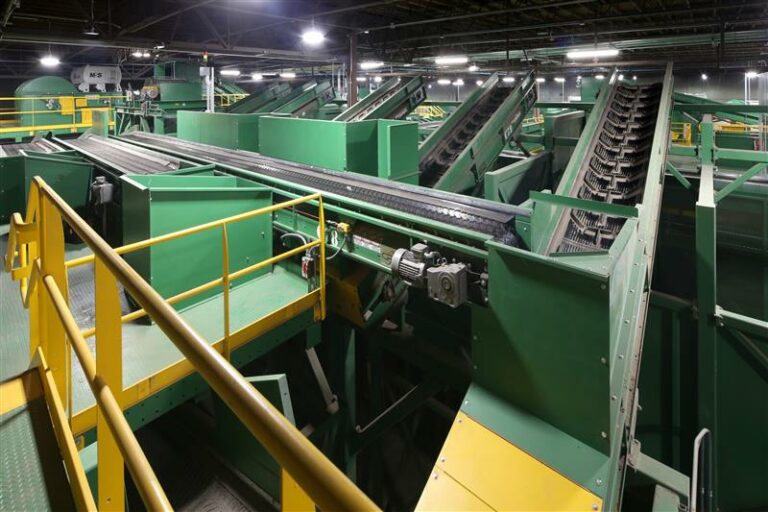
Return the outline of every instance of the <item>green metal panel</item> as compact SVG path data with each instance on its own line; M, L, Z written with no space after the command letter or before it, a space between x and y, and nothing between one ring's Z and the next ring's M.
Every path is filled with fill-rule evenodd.
M50 154L38 154L10 157L0 159L0 223L8 223L12 213L19 212L23 214L26 209L27 198L30 184L34 176L41 176L71 206L81 212L87 204L89 186L92 180L93 165L77 156L73 157L73 152L61 152Z
M235 177L215 176L181 176L155 175L151 176L125 176L121 177L124 243L130 243L248 211L271 204L271 191ZM168 242L126 255L126 260L164 297L170 297L221 276L222 271L221 228L206 231ZM228 227L230 272L235 271L272 256L272 240L271 217L267 215L241 221ZM216 289L179 303L175 306L181 309L220 292ZM266 269L243 279L251 279L270 270Z
M259 148L259 114L242 114L187 111L182 110L177 113L177 138L232 149L239 149L258 152Z
M528 158L524 158L494 171L485 173L484 188L484 199L506 203L517 204L521 203L528 198L529 190L541 190L546 184L548 180L552 155L548 150Z
M251 480L274 499L279 501L281 480L280 467L264 448L221 399L214 395L216 429L215 434L215 444L230 465L234 467ZM291 423L295 423L287 378L284 374L253 377L245 379L264 395Z
M347 160L346 149L347 129L345 124L337 122L307 119L299 119L270 116L264 116L259 118L260 152L264 155L323 167L336 170L347 170Z
M377 150L378 154L378 177L389 180L413 184L418 184L418 123L395 121L379 120L376 126L378 134Z

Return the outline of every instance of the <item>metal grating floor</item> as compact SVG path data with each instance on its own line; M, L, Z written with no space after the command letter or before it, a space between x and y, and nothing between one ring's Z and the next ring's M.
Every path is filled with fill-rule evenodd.
M0 416L0 511L31 511L40 512L49 510L66 511L75 509L64 467L52 429L47 407L42 396L22 406L12 410Z

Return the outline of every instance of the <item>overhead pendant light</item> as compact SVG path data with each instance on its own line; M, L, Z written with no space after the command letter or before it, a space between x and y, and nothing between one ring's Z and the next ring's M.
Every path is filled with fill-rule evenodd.
M167 46L162 42L160 42L153 46L153 48L156 50L161 50L165 48Z
M132 52L131 55L136 58L140 58L145 54L140 50L136 50Z
M367 77L356 77L356 81L359 82L367 82Z
M375 76L374 78L374 82L377 83L381 83L382 81L382 77L380 76Z
M570 59L584 59L606 57L613 57L619 54L619 49L596 49L594 50L576 50L567 52L566 56Z
M749 71L745 73L745 77L748 79L756 78L758 75L758 73L754 71Z
M437 82L440 85L449 85L451 84L451 80L449 79L438 79Z
M477 65L473 64L469 66L468 69L469 72L475 72L479 70L479 68Z
M543 77L538 77L537 79L536 77L536 82L539 83L543 83L547 80Z
M477 87L482 86L483 82L482 80L477 80L476 83Z
M231 76L235 77L240 75L241 72L237 69L223 69L219 71L222 76Z
M45 67L57 67L60 63L60 59L57 57L50 54L44 56L40 59L40 63Z
M151 55L149 51L144 51L141 53L141 57L146 58L150 57Z
M360 63L360 68L364 70L367 70L376 69L381 67L385 64L381 61L364 61Z
M284 72L279 74L280 77L286 79L291 79L296 78L296 73L292 72Z
M597 74L596 76L595 74L595 79L598 80L604 80L605 76L602 74Z
M464 84L464 83L463 79L458 79L453 82L453 85L458 86L463 86Z
M259 73L253 73L251 76L253 81L259 81L263 80L263 75Z
M435 57L435 65L455 65L466 64L469 60L467 56L444 56L440 57Z
M706 73L702 73L701 75L701 79L704 81L707 81L708 79L708 75Z
M310 46L318 46L323 42L325 38L325 34L316 28L313 21L312 25L309 29L305 30L302 34L302 41L306 44Z
M502 78L502 82L506 83L510 83L515 82L515 78L516 77L506 76Z
M563 77L556 77L555 76L554 81L558 83L563 83L565 82L565 78Z

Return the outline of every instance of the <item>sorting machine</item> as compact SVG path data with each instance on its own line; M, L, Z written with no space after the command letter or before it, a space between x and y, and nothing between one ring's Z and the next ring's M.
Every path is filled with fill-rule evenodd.
M712 470L699 447L691 473L674 470L646 454L635 433L641 403L638 386L661 211L673 100L672 65L658 84L624 85L614 76L604 82L555 191L535 190L523 204L510 205L471 196L536 99L533 74L512 89L494 76L424 144L421 185L410 185L152 133L132 132L114 138L95 135L58 143L83 156L112 190L102 196L123 230L105 234L114 245L134 242L131 226L146 220L135 213L136 190L151 194L154 185L168 225L154 224L153 236L199 223L201 212L184 206L181 190L199 178L229 180L275 203L320 192L324 211L316 201L272 212L267 225L239 232L236 241L259 246L296 248L325 232L326 258L311 249L297 252L283 270L313 291L321 261L328 266L328 316L321 322L306 318L299 344L288 342L278 321L260 335L270 338L269 347L234 361L243 368L258 358L268 370L291 375L279 390L293 402L290 414L324 453L383 509L540 510L679 510L712 500L711 482L697 477ZM135 429L177 405L159 390L139 392L130 417ZM190 273L153 258L151 268L138 266L147 280L169 298ZM272 489L271 477L246 462L248 450L257 450L246 435L230 452L235 467L262 489ZM82 419L79 432L92 443L91 423ZM276 283L264 286L243 293L271 295ZM135 411L151 399L156 413ZM204 386L186 388L186 397L204 392ZM214 185L203 195L210 198L222 191ZM310 364L297 370L297 359Z
M522 206L506 205L435 189L386 181L138 131L113 139L92 136L65 143L102 168L134 173L174 173L188 161L268 187L276 197L293 198L312 192L322 192L328 225L344 227L328 240L329 252L340 255L330 263L330 324L357 326L378 349L395 354L402 364L418 370L411 397L433 398L453 388L460 398L444 444L429 455L436 461L423 492L387 489L375 491L410 504L426 510L447 506L472 507L480 499L497 509L521 508L616 509L638 472L672 494L678 504L688 503L687 478L670 470L668 480L647 470L650 464L632 436L637 409L636 383L661 192L661 179L667 146L672 82L669 70L663 83L637 88L607 82L556 193L536 193ZM367 424L348 417L357 427L342 438L342 466L348 468L359 450L385 441L386 426L414 405L407 400L382 411L373 411ZM317 236L318 220L312 207L274 212L273 225L278 233L308 239ZM483 101L519 105L532 100L531 75L517 88L508 90L491 79ZM573 242L574 223L582 236L591 235L589 242ZM354 411L350 396L339 395L338 402ZM526 490L539 485L553 491L540 495ZM505 124L509 136L522 112ZM381 476L367 465L364 473L375 480ZM492 473L471 469L499 465ZM425 354L442 353L436 362Z

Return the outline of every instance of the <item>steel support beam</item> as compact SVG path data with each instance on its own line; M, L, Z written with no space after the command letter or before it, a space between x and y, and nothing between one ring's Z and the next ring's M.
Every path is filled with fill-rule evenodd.
M701 152L702 165L699 186L699 194L695 210L696 265L698 324L698 402L697 407L699 428L708 428L712 433L713 440L712 467L712 487L716 494L718 477L717 469L718 459L718 403L717 394L718 372L718 331L715 319L717 288L716 261L716 207L714 191L714 167L712 161L711 141L706 140L708 130L711 136L711 116L707 115L702 126L702 145L710 148ZM715 495L709 497L704 510L715 510L712 505L718 502Z

